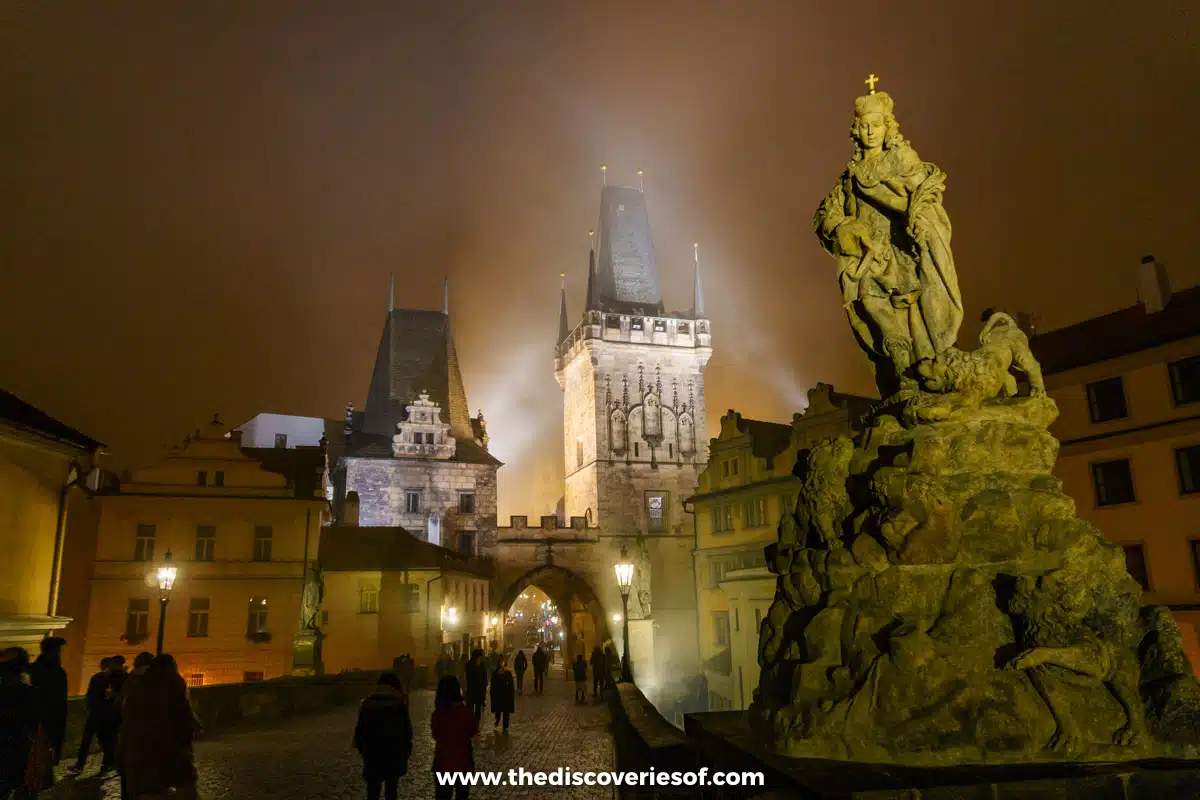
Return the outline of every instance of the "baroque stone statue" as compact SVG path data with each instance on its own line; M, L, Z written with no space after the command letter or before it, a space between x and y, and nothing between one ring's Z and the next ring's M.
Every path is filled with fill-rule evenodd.
M855 436L829 439L800 454L796 471L804 486L794 513L783 515L767 564L778 577L775 599L760 630L760 682L750 709L752 723L774 749L786 755L919 765L1070 760L1093 761L1200 757L1200 692L1169 609L1141 606L1141 589L1127 572L1122 550L1075 514L1075 505L1053 473L1059 445L1048 429L1058 415L1026 336L1007 313L987 313L977 350L961 351L954 346L963 314L941 197L945 175L918 159L896 129L891 99L880 92L856 102L856 155L816 216L816 235L837 261L850 321L875 370L883 400L863 419Z
M934 164L922 161L913 147L901 136L891 96L873 92L855 101L855 119L850 133L855 146L852 159L815 214L814 227L822 246L836 259L844 307L858 342L870 359L880 391L884 398L911 385L910 368L921 359L937 356L955 344L964 313L950 241L951 225L942 203L946 176Z

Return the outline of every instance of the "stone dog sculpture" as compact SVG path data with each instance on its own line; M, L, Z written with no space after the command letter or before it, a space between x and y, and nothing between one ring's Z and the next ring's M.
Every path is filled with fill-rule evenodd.
M923 389L937 393L957 392L981 400L997 397L1016 397L1017 383L1010 370L1015 368L1028 376L1032 396L1045 396L1045 388L1040 367L1032 354L1027 337L1010 315L997 311L989 317L979 337L981 348L967 353L951 347L938 356L922 360L916 367Z

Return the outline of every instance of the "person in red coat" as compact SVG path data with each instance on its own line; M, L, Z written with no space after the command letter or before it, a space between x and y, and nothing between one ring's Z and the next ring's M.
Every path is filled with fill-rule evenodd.
M478 732L479 723L474 713L463 702L461 685L456 677L447 674L439 681L435 697L435 710L431 719L431 729L435 744L433 767L435 775L435 800L468 800L469 785L442 784L438 779L438 773L469 772L474 770L472 739Z

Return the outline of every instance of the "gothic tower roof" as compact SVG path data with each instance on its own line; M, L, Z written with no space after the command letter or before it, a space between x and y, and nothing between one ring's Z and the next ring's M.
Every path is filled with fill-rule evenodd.
M570 333L570 328L567 307L567 300L565 290L565 274L562 278L559 327L558 342L564 341Z
M600 238L596 272L595 301L600 310L632 312L638 309L647 314L662 314L663 307L644 192L635 187L606 186L602 188L599 231Z
M424 392L443 409L443 418L451 425L451 435L460 440L475 439L448 314L436 311L391 309L386 319L368 392L363 428L363 432L391 437L396 431L396 424L404 419L405 407Z

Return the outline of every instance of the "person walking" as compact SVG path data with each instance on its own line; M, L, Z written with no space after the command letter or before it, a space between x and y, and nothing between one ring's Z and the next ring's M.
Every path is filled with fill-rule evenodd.
M403 694L407 696L411 692L411 688L415 673L415 663L410 654L404 654L401 658L400 669L397 675L402 687Z
M77 774L82 772L90 755L92 743L100 729L107 710L105 694L110 681L110 657L104 657L99 664L100 670L91 676L85 694L85 721L75 764L69 768L69 772ZM109 763L108 754L105 752L104 765Z
M23 675L29 664L28 654L23 649L14 647L4 651L0 656L0 800L10 800L16 792L24 787L27 768L30 762L35 739L39 729L40 716L35 689L24 682Z
M620 669L618 656L614 645L610 643L606 646L605 651L606 664L605 665L605 679L606 687L610 689L615 688L616 684L616 679L614 675L619 674Z
M576 655L576 659L572 666L573 675L575 683L575 699L577 703L586 701L586 687L588 664L582 653Z
M536 648L532 658L532 664L534 672L534 693L541 695L544 691L544 685L545 677L548 667L548 660L547 655L539 643Z
M596 645L593 649L590 661L592 670L593 686L593 698L597 698L601 690L605 688L606 681L604 679L607 664L607 660L600 646Z
M68 677L61 664L61 652L67 641L60 637L47 637L40 642L40 654L29 669L30 682L37 693L40 723L53 751L55 763L61 760L66 730L68 686Z
M481 720L483 709L487 699L488 675L487 667L482 649L477 649L473 652L471 661L466 666L466 701L475 716L477 723Z
M464 705L460 684L456 677L447 675L440 680L435 693L435 709L431 718L431 730L435 743L433 766L435 777L435 800L468 800L468 785L442 784L437 777L442 773L466 773L474 770L472 739L478 732L478 718Z
M515 689L514 676L507 663L507 657L502 655L498 659L498 667L492 675L491 686L491 710L495 717L494 727L498 726L503 722L502 732L507 735L509 726L510 714L515 713Z
M407 697L402 679L394 673L384 673L378 680L375 690L361 702L354 734L354 746L363 759L363 776L366 783L367 800L380 800L381 792L385 800L398 800L398 779L407 774L408 763L413 749L413 732Z
M102 764L100 773L104 774L116 770L116 749L122 717L121 708L121 693L128 674L123 656L118 655L110 658L108 680L104 690L103 711L97 731L103 754Z
M117 706L122 712L129 694L137 686L154 659L154 655L144 650L134 658L132 671L126 676L117 696ZM117 766L120 777L120 794L121 800L131 800L127 786L127 778L125 772L118 762ZM116 739L115 744L119 744L119 728Z
M513 666L516 684L516 691L518 695L523 695L523 688L524 676L528 667L528 661L523 650L518 650Z
M146 795L159 796L174 788L176 800L195 800L197 775L193 762L192 744L195 732L195 719L188 699L186 683L180 675L174 658L168 654L156 656L125 697L117 750L118 764L125 778L129 796L136 800Z

